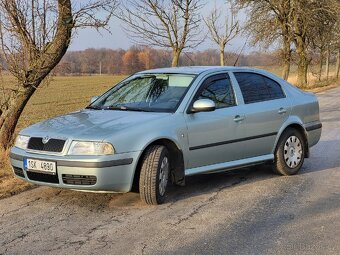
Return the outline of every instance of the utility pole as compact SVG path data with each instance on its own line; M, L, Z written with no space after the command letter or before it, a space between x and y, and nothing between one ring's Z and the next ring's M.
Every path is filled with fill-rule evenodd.
M102 71L102 62L100 60L99 67L99 74L101 77Z

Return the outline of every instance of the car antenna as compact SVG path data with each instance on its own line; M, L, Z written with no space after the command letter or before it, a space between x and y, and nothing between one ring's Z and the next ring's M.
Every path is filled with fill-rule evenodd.
M241 49L241 50L238 55L236 60L235 61L233 66L235 67L244 49L247 43L249 37L248 37L245 42L242 48Z
M191 65L194 65L195 62L194 61L185 51L184 54L187 58L188 58L191 63Z

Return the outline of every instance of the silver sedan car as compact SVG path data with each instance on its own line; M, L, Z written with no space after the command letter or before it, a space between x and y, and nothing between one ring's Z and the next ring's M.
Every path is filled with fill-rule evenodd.
M296 174L309 154L310 148L320 140L322 125L319 118L319 108L317 98L311 93L304 92L272 74L262 70L236 67L183 67L150 70L137 73L124 80L100 96L92 99L90 105L82 110L40 122L21 131L10 154L11 163L16 176L32 183L62 188L100 192L128 192L134 188L139 189L141 199L148 204L159 204L164 201L168 182L184 186L186 176L229 170L257 164L269 163L273 165L273 171L283 175Z

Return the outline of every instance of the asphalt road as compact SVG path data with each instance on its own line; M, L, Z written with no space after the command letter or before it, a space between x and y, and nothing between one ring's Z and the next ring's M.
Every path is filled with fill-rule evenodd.
M268 167L258 167L217 174L197 176L188 178L186 187L171 187L166 204L152 207L141 204L138 194L95 194L41 187L0 201L0 254L230 254L340 254L340 89L336 89L318 94L320 102L323 127L323 135L318 145L312 148L311 158L306 160L301 172L297 176L283 177L272 174Z

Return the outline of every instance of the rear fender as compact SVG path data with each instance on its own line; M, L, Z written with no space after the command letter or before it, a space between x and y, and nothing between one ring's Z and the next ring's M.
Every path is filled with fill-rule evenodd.
M292 127L294 128L294 126L298 128L302 133L305 139L305 143L306 153L305 157L307 158L309 157L309 153L308 136L303 124L302 120L297 116L289 116L289 117L283 124L280 129L276 138L274 147L273 148L272 152L274 155L280 138L283 133L287 128Z

